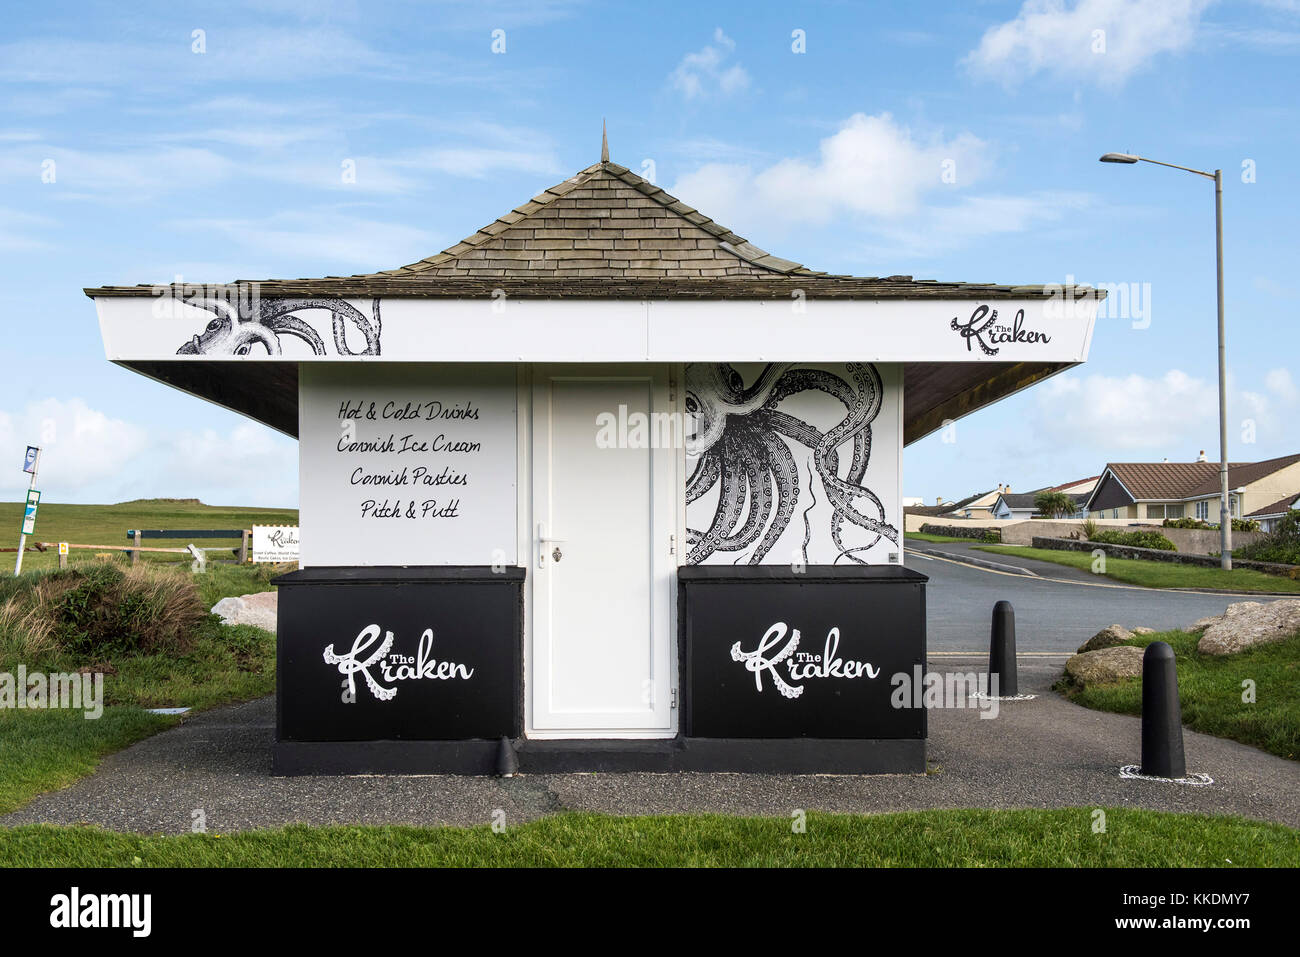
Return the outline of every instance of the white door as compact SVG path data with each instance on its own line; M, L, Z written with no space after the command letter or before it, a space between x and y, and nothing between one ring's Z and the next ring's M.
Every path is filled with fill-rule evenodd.
M532 634L528 680L531 700L529 734L536 737L668 737L673 733L672 690L674 686L672 600L674 578L676 448L647 448L650 428L636 429L638 420L671 411L667 368L662 366L538 366L534 368L532 443Z

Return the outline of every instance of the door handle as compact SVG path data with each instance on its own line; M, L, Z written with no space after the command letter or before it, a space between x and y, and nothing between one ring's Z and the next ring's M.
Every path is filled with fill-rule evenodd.
M545 567L547 556L547 545L556 545L551 556L554 562L561 561L562 555L559 545L565 543L564 539L547 536L546 524L539 522L537 526L538 553L537 558L539 568Z

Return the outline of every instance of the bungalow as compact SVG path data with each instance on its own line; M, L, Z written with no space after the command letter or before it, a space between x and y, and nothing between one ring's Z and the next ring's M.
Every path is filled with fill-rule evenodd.
M1047 488L1025 493L1006 493L998 496L992 511L994 517L1001 520L1026 520L1041 517L1036 504L1037 497L1045 492L1056 492L1059 488ZM1090 493L1066 493L1075 503L1075 515L1067 517L1078 517L1084 514L1085 507Z
M1206 461L1191 462L1129 463L1108 463L1085 507L1090 517L1156 522L1187 517L1218 523L1220 488L1219 463ZM1252 510L1271 505L1300 486L1300 453L1258 462L1229 464L1230 503L1231 515L1237 519Z
M279 578L275 773L657 770L925 772L925 710L893 707L891 678L925 668L924 575L904 566L901 478L903 445L1086 359L1100 293L1067 288L1077 307L1062 316L1059 288L826 275L769 254L607 157L499 217L452 248L402 267L363 275L199 286L88 288L96 306L107 359L177 390L239 412L299 439L301 569Z
M1294 492L1275 502L1247 514L1246 518L1258 522L1262 531L1270 532L1275 529L1280 519L1292 510L1300 509L1300 492Z
M1026 493L1011 494L1008 485L992 507L992 517L1004 520L1025 520L1039 517L1036 504L1037 496L1043 493L1063 493L1069 495L1075 502L1076 506L1074 518L1082 516L1087 501L1100 476L1093 476L1087 478L1040 489Z

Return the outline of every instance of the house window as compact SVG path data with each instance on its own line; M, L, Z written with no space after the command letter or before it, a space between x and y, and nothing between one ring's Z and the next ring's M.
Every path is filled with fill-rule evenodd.
M1156 505L1148 504L1146 508L1146 514L1149 519L1164 519L1166 516L1166 506L1162 504Z
M1235 518L1240 516L1240 496L1230 496L1230 515Z
M1196 511L1196 518L1200 520L1208 520L1209 514L1209 502L1204 500L1195 503Z
M1119 519L1119 512L1118 508L1113 508L1112 511L1112 516L1111 514L1112 519Z
M1171 519L1180 519L1184 517L1184 506L1181 504L1170 504L1165 506L1165 517Z

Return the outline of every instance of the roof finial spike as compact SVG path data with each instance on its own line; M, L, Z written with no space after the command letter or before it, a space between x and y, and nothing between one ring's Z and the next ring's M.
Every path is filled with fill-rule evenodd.
M605 119L602 117L602 136L601 159L602 163L609 163L609 153Z

